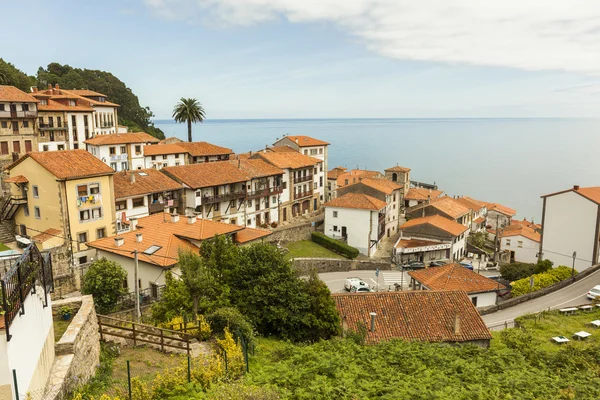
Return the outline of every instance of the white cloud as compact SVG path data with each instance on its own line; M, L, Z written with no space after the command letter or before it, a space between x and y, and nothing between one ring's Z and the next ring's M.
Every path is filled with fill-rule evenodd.
M594 0L387 0L145 0L146 4L162 17L179 20L200 21L211 24L249 26L283 18L293 23L331 23L358 38L372 51L389 58L489 66L509 67L527 70L560 70L595 75L600 73L600 0Z

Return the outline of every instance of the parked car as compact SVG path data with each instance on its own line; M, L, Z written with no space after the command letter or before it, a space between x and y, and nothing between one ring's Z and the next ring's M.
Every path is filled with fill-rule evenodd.
M595 285L587 294L587 298L591 300L593 300L600 296L600 285Z
M374 292L374 290L369 287L357 287L359 288L354 287L350 290L353 292Z
M344 284L344 288L349 291L356 291L361 288L365 288L370 289L369 285L361 279L357 277L349 277L351 278L347 278Z
M445 261L435 260L437 261L432 261L429 265L430 267L443 266L447 264L447 262Z
M410 260L412 261L409 261L403 265L402 266L403 269L408 270L412 270L425 268L425 264L422 262L414 260Z
M470 262L462 261L458 263L460 264L458 265L460 265L468 269L473 270L474 270L474 269L471 263Z

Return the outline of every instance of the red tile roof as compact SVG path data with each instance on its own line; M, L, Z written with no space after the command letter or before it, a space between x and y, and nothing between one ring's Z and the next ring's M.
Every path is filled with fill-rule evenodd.
M339 175L347 171L347 168L343 167L336 167L327 172L327 179L336 179L340 176Z
M483 217L479 217L477 218L476 218L473 222L477 224L480 223L484 222L485 220L485 218Z
M251 179L250 175L240 169L234 164L227 161L214 162L194 164L162 168L161 172L165 173L174 179L183 183L193 189L230 184L240 182L245 182Z
M251 159L261 158L273 165L279 168L286 169L295 169L313 167L319 163L322 163L322 160L302 154L298 152L284 152L280 153L276 152L259 152L252 156Z
M136 143L158 143L160 140L146 133L142 132L130 133L116 133L112 134L98 135L94 138L85 140L84 143L97 146L108 145L133 144Z
M0 101L7 102L12 102L35 103L39 103L39 100L15 87L11 86L0 85Z
M359 178L359 182L353 183L344 187L349 187L354 185L363 184L372 188L387 195L391 195L394 191L402 188L403 186L384 178Z
M194 157L199 156L224 155L230 155L234 153L231 149L219 146L206 142L178 142L177 145L183 148Z
M86 89L69 89L69 92L73 93L77 95L85 97L89 96L96 97L108 97L107 95L90 90Z
M232 160L228 162L238 168L252 178L259 178L271 176L281 175L285 174L283 170L270 164L262 159L242 159L238 160Z
M431 246L435 245L446 244L441 242L435 241L416 239L401 239L396 243L394 247L399 248L413 248L427 246Z
M491 211L495 211L508 216L512 216L516 215L516 210L510 208L499 204L497 203L486 203L487 208L488 212Z
M337 207L342 208L361 209L378 211L386 207L386 202L380 200L370 196L363 194L352 193L348 193L344 195L331 200L323 205L325 207Z
M57 178L67 180L87 177L109 175L114 174L114 170L87 151L80 149L78 150L64 150L41 152L31 152L24 155L12 164L8 165L5 169L9 171L26 159L31 158L51 173Z
M416 226L428 224L449 233L454 236L458 236L464 232L469 229L469 228L454 221L439 215L435 215L431 216L412 219L408 221L401 225L399 229L402 230Z
M249 228L247 227L242 230L237 232L235 236L235 242L241 244L245 244L260 239L262 239L272 234L272 232L268 230L263 229Z
M471 210L475 212L477 212L483 208L485 206L480 203L475 202L471 199L467 197L458 197L460 198L455 198L454 201Z
M469 213L471 211L459 203L454 199L448 196L440 198L432 199L430 204L422 206L425 207L432 207L449 216L452 218L457 219Z
M56 237L63 239L62 235L62 231L53 228L49 228L43 232L32 237L32 241L42 243L48 240L52 239Z
M359 178L379 177L383 174L377 171L362 170L358 169L352 169L354 170L347 171L339 174L336 182L338 187L340 187L359 182ZM345 181L348 180L348 183Z
M47 104L38 104L38 111L42 112L43 111L58 111L81 112L94 112L93 108L89 107L89 104L82 101L77 100L77 105L73 106L67 105L52 99L52 98L47 99Z
M150 168L146 169L118 172L114 174L114 191L115 199L119 199L133 196L170 191L184 188L181 184L155 169ZM131 183L131 174L135 175L135 182Z
M286 145L282 145L284 146L276 146L268 147L267 150L268 151L279 153L282 152L286 153L291 152L296 152L298 151Z
M386 173L387 171L394 172L410 172L411 170L410 168L399 166L398 165L393 167L385 169Z
M13 177L7 178L4 181L7 183L13 183L17 184L22 183L28 183L29 181L25 176L21 175L18 175Z
M526 226L533 229L541 229L541 224L535 224L532 219L532 221L528 221L525 217L523 220L519 220L513 219L511 222L512 225L518 224Z
M150 145L144 147L144 156L175 154L187 153L189 152L178 144L158 144L156 145Z
M438 190L434 190L422 188L410 188L406 194L405 193L404 199L409 200L426 200L429 198L434 199L442 195L443 191Z
M431 267L415 271L407 272L410 276L431 290L449 290L464 291L470 294L486 292L491 292L507 288L498 282L476 273L458 264L455 263L437 267Z
M356 330L362 323L367 328L366 343L374 343L397 338L408 341L443 342L462 342L482 340L491 340L491 335L476 309L464 291L407 291L405 292L388 292L343 294L332 294L342 321L342 326L346 329ZM370 331L371 312L376 313L374 333Z
M534 228L524 225L518 223L514 223L508 226L501 230L501 236L503 237L522 236L529 239L539 243L541 239L540 233L536 232Z
M284 136L289 139L295 143L300 147L307 147L318 146L329 145L330 143L320 140L308 136L298 135L286 135L288 136Z

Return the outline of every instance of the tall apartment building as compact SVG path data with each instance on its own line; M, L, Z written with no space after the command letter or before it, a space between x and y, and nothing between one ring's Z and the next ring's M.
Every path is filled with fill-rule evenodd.
M118 114L117 110L120 105L107 101L108 96L97 92L85 89L78 90L72 89L67 91L87 100L94 110L93 123L93 136L117 133L118 121Z
M5 164L14 160L20 156L33 150L36 145L36 119L38 115L38 106L39 102L37 99L13 86L0 86L0 163Z

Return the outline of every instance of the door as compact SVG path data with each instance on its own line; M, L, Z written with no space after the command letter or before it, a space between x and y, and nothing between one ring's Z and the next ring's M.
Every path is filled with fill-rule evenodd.
M20 235L25 237L26 235L27 237L27 229L25 225L21 224L20 227Z
M13 141L13 148L15 153L19 153L21 152L20 143L19 141Z
M344 226L342 226L341 229L342 236L345 237L347 236L347 228Z
M283 208L283 221L286 222L287 220L287 208Z
M317 210L317 199L313 199L313 211L316 210Z
M256 216L256 225L257 227L261 225L261 216L262 215L258 214Z
M32 151L32 142L30 140L26 140L25 143L25 149L26 153L28 153Z
M9 154L8 142L2 141L4 142L0 142L0 153L3 154Z

